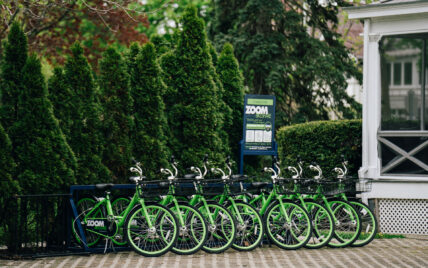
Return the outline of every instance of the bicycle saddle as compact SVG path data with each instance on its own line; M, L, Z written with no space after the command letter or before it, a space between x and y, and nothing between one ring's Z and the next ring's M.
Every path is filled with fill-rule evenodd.
M108 190L112 188L115 184L111 183L104 183L102 184L97 184L95 185L96 189L101 190Z
M231 179L246 179L249 177L246 175L237 174L235 175L231 175Z
M262 188L270 184L269 182L253 182L250 184L254 187L258 188Z

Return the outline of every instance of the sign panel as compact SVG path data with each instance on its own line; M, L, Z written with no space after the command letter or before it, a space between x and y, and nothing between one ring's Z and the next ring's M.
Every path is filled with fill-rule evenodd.
M245 95L244 106L243 135L243 149L246 151L270 151L275 150L274 145L274 131L275 109L275 96L265 95Z

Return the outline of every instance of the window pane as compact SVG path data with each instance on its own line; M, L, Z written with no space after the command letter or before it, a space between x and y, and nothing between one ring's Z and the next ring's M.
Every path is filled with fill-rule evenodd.
M412 63L410 62L406 62L404 66L404 84L407 85L411 85L412 83Z
M391 85L391 65L392 64L388 63L386 65L386 77L388 78L386 78L388 82L388 85Z
M394 77L394 85L401 85L401 63L394 63L394 73L393 71Z
M417 78L413 84L413 75L421 76L420 68L421 64L422 47L423 41L419 38L388 37L384 37L380 43L381 65L381 130L421 130L420 120L421 102L421 85ZM416 62L416 71L411 63ZM389 67L393 67L391 71L387 71Z

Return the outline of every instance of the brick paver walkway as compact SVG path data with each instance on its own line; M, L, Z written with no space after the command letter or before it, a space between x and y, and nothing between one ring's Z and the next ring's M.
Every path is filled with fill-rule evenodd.
M301 249L292 251L282 250L274 246L270 247L264 246L251 252L239 252L231 249L222 254L211 255L201 251L193 255L187 256L181 256L171 253L155 258L146 258L138 255L133 252L125 252L102 254L95 254L88 256L78 256L56 257L17 261L7 260L0 260L0 267L88 267L92 268L101 267L153 267L158 268L191 267L212 267L231 268L246 267L250 268L267 267L351 267L424 267L428 267L428 239L407 238L405 239L377 239L367 246L360 248L350 248L338 249L324 248L316 250Z

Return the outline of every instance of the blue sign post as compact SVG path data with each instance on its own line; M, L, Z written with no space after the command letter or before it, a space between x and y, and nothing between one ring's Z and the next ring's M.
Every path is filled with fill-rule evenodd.
M275 128L275 109L276 101L275 96L267 95L245 95L244 104L243 131L243 138L240 142L240 167L239 172L243 175L244 159L244 155L272 155L277 156L277 144L274 140Z

